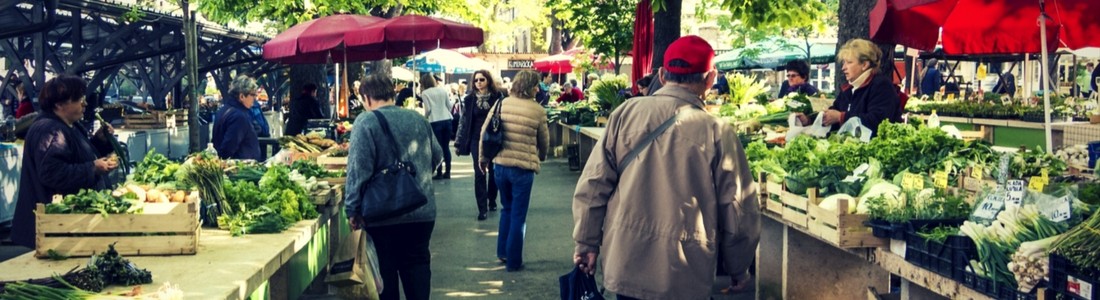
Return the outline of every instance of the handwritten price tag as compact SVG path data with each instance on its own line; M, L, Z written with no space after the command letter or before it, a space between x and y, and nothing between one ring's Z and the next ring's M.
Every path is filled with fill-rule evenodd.
M1072 210L1072 201L1068 196L1061 197L1055 205L1047 205L1040 207L1040 211L1049 219L1055 222L1062 222L1070 219Z
M1046 179L1045 181L1042 177L1034 176L1030 178L1028 185L1028 189L1032 190L1033 191L1041 193L1046 184Z
M981 165L976 165L971 168L970 178L978 179L983 179L984 169Z
M1005 202L1003 197L998 195L994 195L989 197L988 197L979 204L975 210L974 215L976 217L987 219L995 219L998 213L1004 208Z
M945 172L949 173L953 172L954 168L954 164L952 161L948 160L944 162L945 164Z
M906 190L919 190L924 188L924 180L922 176L916 174L908 173L904 173L902 179L902 188Z
M1014 192L1019 191L1021 192L1025 190L1025 182L1022 180L1017 180L1009 180L1006 184L1006 190L1010 192Z
M935 186L940 188L945 189L948 187L949 180L948 173L943 171L938 171L933 174L933 179Z

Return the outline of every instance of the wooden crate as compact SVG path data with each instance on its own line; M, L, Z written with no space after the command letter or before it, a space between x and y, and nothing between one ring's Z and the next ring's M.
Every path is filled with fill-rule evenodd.
M176 115L165 112L159 112L155 111L144 114L130 115L124 115L123 120L125 128L132 129L151 129L174 128L176 125Z
M36 210L36 243L35 256L41 258L48 257L48 251L52 249L61 255L73 257L85 257L106 251L110 243L115 243L115 249L122 255L173 255L196 254L200 230L198 201L187 203L145 203L142 214L45 214L45 204L38 204Z
M328 182L331 186L344 185L346 182L346 177L336 177L332 178L320 178L317 180Z
M809 203L816 202L817 194L817 190L813 188L806 190L809 197L805 197L783 190L780 199L783 205L783 209L782 213L783 219L801 227L807 227L809 219L807 212Z
M328 205L334 198L335 193L332 188L320 191L311 194L312 201L316 205Z
M764 181L766 193L763 203L763 210L771 212L782 216L784 206L781 199L784 188L781 183L766 179L764 175Z
M326 154L324 154L317 157L317 164L327 169L347 169L348 160L348 156L340 157L333 157Z
M296 161L301 160L316 160L322 153L310 153L293 151L289 151L289 155L283 156L283 162L288 165L289 165Z
M846 200L838 200L837 211L829 211L818 206L818 202L813 202L808 205L809 230L812 234L840 248L859 248L880 247L889 245L889 240L872 236L871 228L862 224L869 219L869 215L863 214L848 214L849 205L856 205Z

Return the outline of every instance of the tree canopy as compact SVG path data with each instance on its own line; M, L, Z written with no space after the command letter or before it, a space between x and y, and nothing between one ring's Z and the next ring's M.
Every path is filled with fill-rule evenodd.
M551 0L547 3L554 11L559 13L556 17L563 21L564 27L576 33L582 44L595 53L612 59L617 74L623 58L633 45L634 12L636 1L630 0Z
M197 0L199 10L203 16L214 22L225 24L232 23L241 24L252 21L266 21L276 29L281 30L302 22L318 17L344 13L357 14L365 14L389 17L406 13L429 14L437 12L446 12L459 16L467 16L471 14L465 1L405 0L314 0L310 1L292 0Z

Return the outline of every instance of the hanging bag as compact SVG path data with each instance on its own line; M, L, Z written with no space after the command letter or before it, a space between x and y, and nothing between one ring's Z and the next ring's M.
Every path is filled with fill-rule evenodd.
M337 252L329 269L329 273L325 279L326 283L335 286L338 290L347 291L351 294L358 295L357 299L378 299L383 287L376 251L372 240L365 230L353 230L338 243Z
M373 175L361 188L361 215L366 223L370 223L382 221L414 211L427 203L427 197L421 192L417 178L417 171L412 162L401 160L401 152L397 149L402 146L397 143L383 114L375 109L374 113L382 127L384 133L388 138L393 151L392 161L381 160L388 165L382 168L376 168ZM379 145L384 145L384 143L375 143Z
M503 99L497 101L493 113L485 130L482 134L481 150L485 159L490 160L494 158L503 149L504 133L501 117L501 108Z

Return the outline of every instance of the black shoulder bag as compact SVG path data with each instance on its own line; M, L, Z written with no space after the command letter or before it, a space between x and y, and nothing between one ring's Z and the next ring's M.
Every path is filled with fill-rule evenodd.
M394 150L392 162L381 162L387 166L380 169L376 169L371 177L361 188L361 214L365 222L369 223L382 221L406 214L419 208L427 203L427 198L419 188L419 182L416 176L418 172L412 162L401 160L401 151L396 150L403 147L397 143L383 114L376 110L372 111L378 119L384 133L389 139Z
M502 102L505 100L501 99L495 104L494 113L490 118L489 123L482 135L481 150L485 158L491 160L503 149L504 137L504 132L501 117Z

